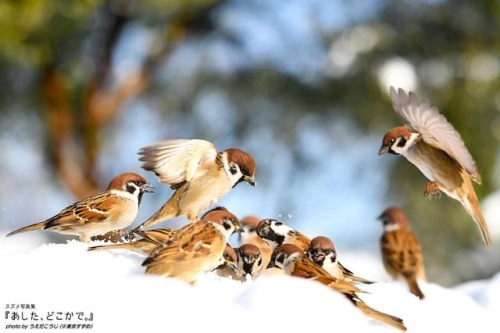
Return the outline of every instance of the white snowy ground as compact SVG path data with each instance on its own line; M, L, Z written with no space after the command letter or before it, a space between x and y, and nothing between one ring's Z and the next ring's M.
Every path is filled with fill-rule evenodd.
M72 240L64 244L20 245L22 235L5 239L2 234L0 241L0 265L2 269L0 276L0 305L4 311L0 316L0 331L51 331L49 324L92 324L91 328L77 328L80 332L149 332L153 331L174 332L222 332L226 331L251 332L258 330L301 331L313 332L318 329L349 332L397 332L397 330L367 318L341 296L316 282L282 276L264 276L252 282L243 283L219 278L212 273L208 274L193 287L174 279L146 276L141 265L143 258L133 252L86 251L88 245ZM500 273L488 281L477 281L449 289L430 283L422 285L426 297L422 302L409 293L402 283L385 281L366 288L370 293L363 297L368 304L380 310L403 318L410 332L500 332ZM83 317L94 316L92 321L77 320L77 312ZM39 320L31 319L33 311ZM15 312L21 317L16 319Z

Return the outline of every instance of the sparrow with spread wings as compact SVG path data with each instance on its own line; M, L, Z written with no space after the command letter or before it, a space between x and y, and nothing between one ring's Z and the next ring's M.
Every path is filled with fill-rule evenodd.
M142 166L145 170L152 171L156 174L159 182L169 186L175 191L168 201L153 215L136 229L144 230L155 224L174 217L186 215L189 221L194 222L199 214L216 203L238 184L244 181L255 187L255 174L256 166L253 157L240 149L230 148L219 153L213 143L203 140L195 139L173 139L150 144L140 149L140 161L144 162Z
M391 86L390 94L394 108L406 125L394 128L385 134L379 154L389 153L403 156L420 170L430 181L426 186L424 194L428 197L439 195L441 190L450 197L459 201L478 226L485 245L491 245L491 236L486 222L484 218L471 179L481 185L481 177L476 168L475 162L466 147L460 135L439 111L426 100L420 100L414 92L408 94L402 89L396 90Z

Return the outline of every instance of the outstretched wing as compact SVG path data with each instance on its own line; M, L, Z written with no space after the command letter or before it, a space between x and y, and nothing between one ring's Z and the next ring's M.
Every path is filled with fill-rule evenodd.
M141 165L145 170L152 171L157 175L158 181L164 184L175 187L183 183L192 179L200 165L208 161L215 160L217 153L216 147L208 141L196 139L174 139L153 143L141 148L139 152L141 156L139 160L145 162Z
M408 94L400 87L396 93L395 87L390 87L390 94L395 111L396 111L410 129L420 134L425 142L435 147L444 151L458 162L470 175L473 180L480 184L481 182L481 177L476 168L475 162L466 147L460 135L439 111L436 107L430 105L428 100L419 100L416 94L412 92Z

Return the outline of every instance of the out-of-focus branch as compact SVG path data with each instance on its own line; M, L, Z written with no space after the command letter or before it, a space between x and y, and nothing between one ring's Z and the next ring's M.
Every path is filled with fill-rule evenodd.
M45 119L47 126L49 160L56 172L59 178L75 196L79 199L83 198L97 191L96 185L91 178L87 177L78 163L78 157L74 153L78 151L74 142L75 130L73 114L72 110L68 102L68 90L62 76L56 71L54 66L48 66L44 73L41 84L42 96L46 103Z

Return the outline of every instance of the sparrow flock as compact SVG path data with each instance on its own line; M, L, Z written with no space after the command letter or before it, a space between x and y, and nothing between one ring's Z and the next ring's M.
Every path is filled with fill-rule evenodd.
M123 250L132 251L144 256L143 267L146 274L180 279L193 285L204 274L213 272L220 277L241 281L256 280L260 275L284 274L316 281L341 294L367 316L406 332L403 320L373 308L363 301L364 287L377 282L356 275L341 263L332 239L322 235L311 238L273 218L261 219L253 215L240 219L224 207L212 207L242 181L255 186L256 163L251 155L234 147L220 152L211 142L197 139L173 139L150 144L140 149L139 154L143 169L154 172L160 183L168 186L175 191L162 207L148 219L130 232L126 230L135 220L143 194L152 192L153 187L139 174L128 172L116 176L105 191L72 204L47 220L23 227L6 236L33 230L44 230L79 236L82 242L100 239L111 241L107 244L89 247L89 251L108 250ZM387 132L383 138L379 154L389 153L403 156L414 165L429 179L423 194L430 197L443 193L459 201L478 226L485 245L491 245L491 237L471 181L481 184L481 178L474 161L457 131L427 100L419 100L415 93L390 87L390 95L394 109L404 122L404 126L394 128ZM383 224L383 232L379 240L383 267L392 278L401 279L406 283L410 292L420 299L425 298L420 285L426 281L421 244L411 229L409 220L403 210L390 206L379 217ZM149 229L154 225L178 216L186 216L188 223L180 228ZM239 248L230 246L230 237L237 233Z

